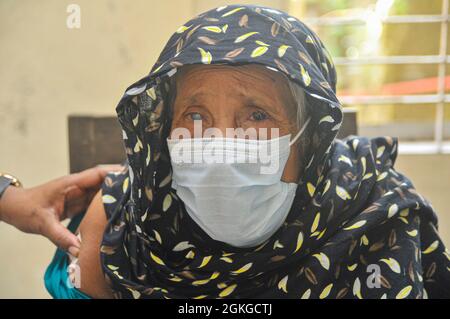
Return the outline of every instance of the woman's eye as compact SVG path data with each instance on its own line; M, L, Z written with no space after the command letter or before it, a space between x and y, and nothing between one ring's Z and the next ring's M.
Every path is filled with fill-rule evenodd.
M196 121L197 120L202 120L203 118L201 114L197 112L193 112L188 114L189 119Z
M254 113L253 111L250 117L252 121L261 121L265 120L269 118L268 114L262 111L255 111Z

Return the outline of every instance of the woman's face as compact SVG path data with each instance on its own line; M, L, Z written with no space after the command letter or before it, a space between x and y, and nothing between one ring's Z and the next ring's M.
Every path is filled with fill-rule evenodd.
M244 130L253 129L258 133L259 129L267 129L267 138L271 138L271 129L279 128L279 136L290 134L295 135L298 130L296 122L296 112L297 104L293 99L286 80L282 75L257 65L233 66L195 66L183 67L177 75L176 84L176 95L173 110L172 130L176 128L186 128L194 136L194 121L201 120L203 132L207 129L214 128L221 131L222 135L226 137L226 129L236 129L240 128ZM297 143L291 147L291 152L282 176L282 182L297 182L299 177L300 162Z

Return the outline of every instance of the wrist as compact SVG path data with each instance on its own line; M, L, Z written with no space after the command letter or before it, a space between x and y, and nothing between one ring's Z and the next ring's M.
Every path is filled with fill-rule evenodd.
M12 209L14 208L14 200L11 200L14 194L17 194L18 189L22 187L21 182L15 177L9 174L4 173L0 172L0 221L7 221Z
M10 185L4 191L1 197L0 198L0 221L8 222L9 218L10 215L13 214L13 210L14 206L13 204L15 200L13 199L16 197L18 189L20 188Z

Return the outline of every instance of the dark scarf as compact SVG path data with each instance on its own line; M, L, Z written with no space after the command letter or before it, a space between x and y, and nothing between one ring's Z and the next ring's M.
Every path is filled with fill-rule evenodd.
M122 175L109 175L103 188L103 198L109 219L101 249L103 269L117 297L128 298L345 298L413 298L450 296L450 257L437 233L437 220L431 205L418 194L409 180L393 168L397 152L397 140L392 138L375 138L350 137L343 141L334 139L342 122L342 110L335 93L336 73L330 57L319 38L299 20L280 11L256 6L228 6L212 10L198 16L179 28L170 39L149 75L129 87L119 103L116 111L124 133L124 139L130 169ZM282 227L267 241L255 248L241 249L213 240L192 221L171 186L171 169L165 139L170 128L167 111L168 78L174 73L174 69L184 65L203 63L237 65L256 63L284 73L306 91L308 110L312 117L309 145L310 154L290 212ZM370 275L379 270L379 280Z

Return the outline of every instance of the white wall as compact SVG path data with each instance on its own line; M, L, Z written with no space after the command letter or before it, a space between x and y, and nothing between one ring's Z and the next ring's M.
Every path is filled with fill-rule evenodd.
M195 14L226 3L251 3L251 1L181 0L176 1L120 0L79 0L73 1L51 0L1 0L0 5L0 59L2 63L0 71L0 170L15 174L29 187L68 172L67 118L68 114L113 114L117 102L126 87L146 74L150 69L168 38L178 27ZM0 298L31 297L48 297L43 285L43 273L54 252L52 245L43 238L23 234L0 222ZM441 231L450 245L448 209L450 202L448 191L450 178L450 161L448 157L400 157L399 167L416 182L417 188L433 201L443 217ZM71 30L66 27L66 6L72 2L81 6L81 30ZM286 1L258 1L258 3L286 10Z

